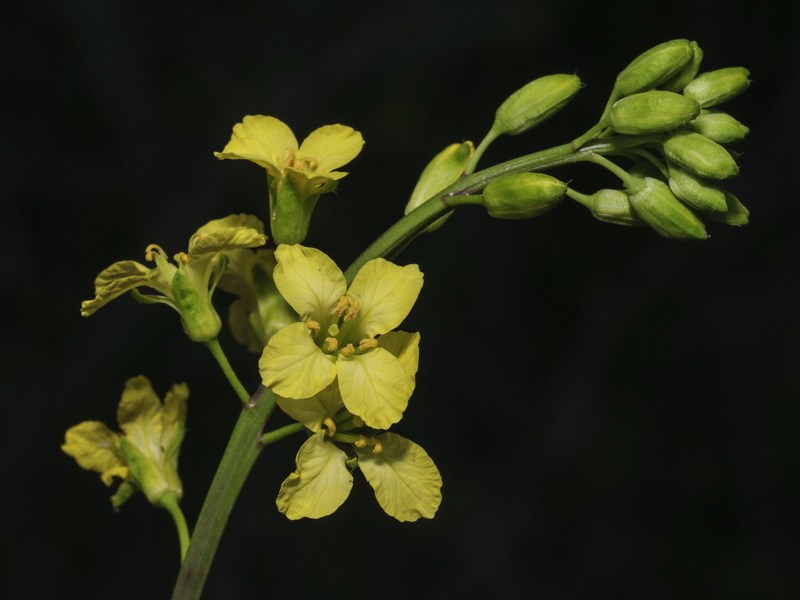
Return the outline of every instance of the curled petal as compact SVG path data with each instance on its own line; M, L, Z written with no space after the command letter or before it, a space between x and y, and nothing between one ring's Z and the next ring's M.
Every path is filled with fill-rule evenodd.
M128 470L119 447L119 436L101 422L95 421L86 421L69 429L65 436L65 442L61 447L62 451L73 457L82 468L100 473L102 481L107 485L111 485L114 475L125 479L128 475Z
M337 124L320 127L311 133L303 142L298 151L299 158L312 158L317 161L315 173L319 175L325 175L337 180L347 174L333 172L333 170L350 162L360 153L364 143L362 135L350 127Z
M267 169L272 177L279 177L287 158L296 151L298 147L296 138L289 127L281 121L273 117L258 115L253 116L245 116L242 122L234 126L232 137L221 153L214 153L218 159L243 159L252 161Z
M149 380L143 376L138 376L127 380L117 412L118 423L125 434L126 440L141 452L149 457L158 461L162 455L161 441L163 432L162 407L160 400L153 390Z
M334 383L312 397L301 399L284 398L276 395L276 401L279 407L292 418L301 423L310 430L315 432L319 431L322 421L326 418L333 418L343 405L338 389Z
M96 298L82 302L81 309L82 316L89 316L112 300L129 291L141 286L160 287L164 288L162 292L170 289L168 285L158 286L161 273L156 269L150 269L135 261L121 261L111 265L100 273L95 280Z

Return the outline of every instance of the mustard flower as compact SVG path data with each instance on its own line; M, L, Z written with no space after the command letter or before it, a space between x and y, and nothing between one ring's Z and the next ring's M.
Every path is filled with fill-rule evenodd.
M231 139L221 152L214 152L218 159L237 159L248 160L266 169L269 187L270 209L270 224L274 241L278 243L298 243L304 240L313 210L320 195L335 190L338 181L348 173L335 170L354 159L360 152L364 142L362 135L350 127L337 124L320 127L311 133L300 145L289 127L277 118L260 115L250 115L234 126Z
M400 420L414 388L418 361L419 333L391 332L409 313L422 287L423 276L416 265L399 266L383 259L372 259L362 267L348 288L343 273L330 258L319 250L298 245L280 245L275 252L278 264L274 272L274 282L284 298L300 316L301 321L284 327L271 337L258 363L263 383L279 396L291 399L303 399L313 397L336 380L345 407L371 427L383 430Z
M177 469L178 457L185 430L186 404L189 394L187 384L175 384L166 395L163 405L146 377L139 376L127 380L118 408L117 418L122 434L115 433L102 422L86 421L68 429L62 450L74 458L82 468L98 472L104 484L111 486L114 477L122 478L124 486L142 489L151 503L157 505L165 494L173 494L179 499L182 495L182 486ZM122 487L114 499L114 505L119 506L131 493Z
M151 268L132 260L116 262L101 272L95 280L95 298L82 303L81 314L87 317L115 298L128 291L133 291L137 300L147 303L163 303L178 311L185 331L192 341L207 342L216 337L221 327L221 321L211 302L211 297L227 263L225 252L240 248L249 248L263 245L266 241L262 224L256 217L239 214L212 221L197 230L190 238L188 252L175 254L173 264L160 246L151 243L146 250L146 260L155 262L156 268ZM144 295L135 290L140 287L150 287L161 295Z

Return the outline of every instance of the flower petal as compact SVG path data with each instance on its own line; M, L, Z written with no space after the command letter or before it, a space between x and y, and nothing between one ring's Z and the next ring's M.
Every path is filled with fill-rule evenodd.
M81 309L82 316L89 316L107 303L128 291L144 285L153 287L160 275L160 271L156 269L151 269L135 261L129 261L116 262L102 271L95 280L96 298L82 302ZM170 290L167 284L163 291Z
M400 331L393 331L382 335L378 339L379 347L386 349L399 360L410 379L411 390L412 394L415 386L415 376L418 369L419 359L419 350L420 334Z
M159 462L162 455L161 442L163 429L163 425L161 416L162 406L148 379L142 375L127 380L117 412L118 422L125 435L126 440L143 454Z
M176 457L184 435L187 411L187 402L189 395L189 389L186 383L174 384L164 398L162 416L162 431L161 444L167 454L174 453Z
M385 333L397 327L406 317L415 303L423 283L423 276L416 265L409 265L402 267L380 258L367 262L356 275L348 291L348 295L357 298L360 302L359 312L355 325L359 336L366 338Z
M409 440L393 433L388 432L377 436L382 446L380 454L374 454L371 447L357 448L358 465L375 492L376 498L385 512L400 521L415 521L421 518L433 518L441 502L441 493L442 479L437 467L427 453L420 446Z
M241 214L232 214L220 219L216 219L209 222L199 228L192 237L196 236L201 237L223 230L233 228L242 227L254 229L259 233L264 234L264 226L261 220L253 215Z
M276 501L279 511L283 513L290 519L295 520L305 517L314 519L326 516L334 512L346 499L352 487L353 479L345 464L346 454L333 443L325 440L325 431L321 431L308 438L299 450L296 459L297 469L283 482Z
M266 236L255 229L247 227L234 227L220 230L199 236L195 234L190 242L190 247L188 255L190 260L207 256L217 253L240 248L251 248L263 245L267 242Z
M326 354L314 344L309 330L305 323L294 323L281 329L271 337L259 361L259 369L263 384L276 394L288 398L308 398L318 393L334 381L336 374L336 367L331 356Z
M86 421L69 429L65 435L65 442L61 447L62 451L73 457L82 468L99 472L103 481L107 485L111 485L113 476L118 476L124 479L128 476L128 470L119 447L119 436L101 422L95 421Z
M317 162L315 174L333 176L331 172L335 169L352 161L360 152L364 144L362 134L350 127L337 124L320 127L312 132L303 142L298 151L298 159L314 158ZM331 177L337 179L341 177Z
M332 384L326 388L310 398L298 399L285 398L276 395L276 402L281 409L292 418L314 432L319 431L323 418L333 418L338 411L343 406L340 394L336 385Z
M243 159L252 161L267 169L273 177L279 177L287 157L298 148L297 140L289 127L281 121L273 117L260 115L245 116L242 122L235 125L231 139L221 153L214 153L218 159Z
M386 429L401 419L411 394L411 380L399 360L386 350L379 347L362 354L345 356L340 354L336 363L340 391L344 405L352 413L362 418L369 427L380 429Z
M329 319L333 308L346 291L346 283L343 273L327 255L317 249L296 245L280 245L274 253L279 265L274 270L274 282L283 297L303 319L313 319L325 327Z

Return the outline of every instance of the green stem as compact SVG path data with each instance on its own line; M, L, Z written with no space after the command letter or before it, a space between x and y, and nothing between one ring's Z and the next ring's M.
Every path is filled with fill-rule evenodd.
M181 561L185 559L190 541L190 535L186 521L178 502L177 494L174 492L167 492L158 501L161 507L165 508L173 518L177 531L180 545Z
M487 148L500 134L493 127L482 140L465 168L464 173L467 175L471 175L474 171L480 159Z
M216 473L199 516L172 596L173 600L198 600L230 513L241 489L256 459L262 450L261 435L264 425L275 406L274 396L270 390L260 386L251 399L243 408Z
M233 370L217 338L214 338L205 344L211 352L237 395L241 401L243 405L247 405L250 400L250 395Z
M266 433L262 435L260 441L263 446L266 446L292 434L305 430L305 426L301 423L294 423Z
M462 179L427 200L388 229L359 256L346 270L345 276L348 283L352 281L356 274L367 261L380 257L392 258L431 223L460 205L475 203L475 198L469 198L464 196L481 192L488 183L503 176L520 172L544 170L567 164L590 160L591 155L613 154L627 151L631 148L658 141L664 136L616 136L606 141L599 141L576 150L570 142L566 144L514 159L483 170Z

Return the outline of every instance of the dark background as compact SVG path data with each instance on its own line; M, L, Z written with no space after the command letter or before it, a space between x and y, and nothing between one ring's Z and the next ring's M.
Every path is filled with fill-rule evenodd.
M752 211L752 224L742 229L711 225L708 243L674 244L649 231L602 224L572 202L532 222L499 222L468 206L437 234L419 239L399 260L418 263L427 277L421 298L403 328L423 333L418 389L397 432L417 441L434 457L444 477L444 501L435 520L402 525L383 515L361 476L339 512L319 521L290 522L277 512L273 500L302 440L296 435L265 451L241 495L208 581L206 598L316 597L793 598L800 592L800 437L797 262L798 15L797 9L769 2L459 2L442 0L362 3L140 2L37 0L4 10L0 25L3 80L0 177L4 242L2 312L2 550L0 596L7 598L167 598L179 564L172 523L138 496L115 515L108 504L109 490L60 451L64 430L85 419L113 423L124 380L145 373L162 396L173 382L186 381L193 392L181 464L187 516L193 522L237 414L237 402L204 348L185 339L172 312L121 298L87 320L77 313L99 271L117 259L142 259L145 245L155 242L176 253L200 224L233 212L266 213L264 172L249 163L214 160L243 114L273 114L288 123L301 139L319 125L341 122L357 128L368 142L335 195L321 200L308 241L345 265L398 217L422 167L448 143L481 139L501 100L541 74L577 72L587 86L566 110L537 131L496 142L485 158L486 165L571 140L595 122L617 72L638 53L670 38L689 37L705 49L704 70L741 65L752 69L752 89L725 107L753 130L741 148L741 176L729 186ZM614 183L596 168L580 166L555 173L586 192ZM255 359L224 336L223 344L249 388L258 383Z

